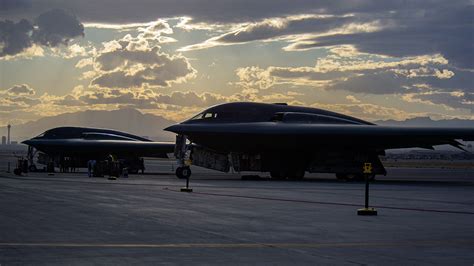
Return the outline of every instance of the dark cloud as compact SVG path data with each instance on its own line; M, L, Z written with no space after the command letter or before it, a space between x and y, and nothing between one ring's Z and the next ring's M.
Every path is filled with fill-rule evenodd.
M70 40L76 37L84 35L84 28L81 22L73 15L61 9L54 9L40 15L35 21L36 28L32 36L34 41L43 45L53 47L60 45L60 44L67 45Z
M396 0L389 1L371 0L348 1L344 0L296 0L292 1L284 0L217 0L213 1L205 0L159 0L155 1L143 0L128 1L124 0L93 0L71 1L58 1L54 0L34 1L25 1L30 3L31 8L25 8L14 12L0 11L1 16L7 18L35 17L51 8L60 8L69 10L78 16L83 22L122 23L154 21L158 18L181 16L189 16L198 21L223 23L257 21L264 18L303 14L338 14L361 13L373 13L386 11L406 11L423 9L437 6L442 8L460 4L469 3L469 0L462 0L454 2L439 0L416 1Z
M26 9L31 7L31 2L27 0L0 0L0 10L10 11L14 11L20 9Z
M10 20L0 21L0 57L8 55L14 55L21 52L25 49L32 46L31 34L33 29L33 25L28 21L23 19L16 23Z
M474 68L474 29L474 6L470 4L461 5L443 8L436 6L425 9L402 13L387 14L387 18L381 19L381 23L390 27L372 32L367 32L348 34L337 34L307 39L292 46L293 50L348 44L354 45L359 50L365 52L400 57L440 53L456 66L463 68Z
M60 9L54 9L42 14L32 23L26 19L22 19L17 22L8 20L0 21L0 58L9 55L13 56L36 44L52 47L62 44L66 45L73 38L84 35L84 30L83 26L76 17L65 11Z
M453 69L455 75L448 79L440 79L432 77L423 77L419 79L419 82L428 84L432 87L438 88L444 91L454 91L461 90L467 92L474 93L474 75L471 71L455 70Z

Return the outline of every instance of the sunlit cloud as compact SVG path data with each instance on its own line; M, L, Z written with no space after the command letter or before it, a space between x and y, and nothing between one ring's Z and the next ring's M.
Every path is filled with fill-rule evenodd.
M371 120L384 119L404 119L418 116L472 118L474 85L472 34L472 2L461 0L454 3L436 0L429 4L412 1L362 1L351 2L335 0L330 2L238 1L191 1L186 4L170 1L159 3L139 0L128 3L116 3L112 13L108 1L89 2L54 1L31 9L14 9L0 12L0 62L5 74L0 85L0 125L12 121L26 121L40 117L87 109L102 110L133 108L175 120L182 120L210 105L233 101L280 102L328 109Z

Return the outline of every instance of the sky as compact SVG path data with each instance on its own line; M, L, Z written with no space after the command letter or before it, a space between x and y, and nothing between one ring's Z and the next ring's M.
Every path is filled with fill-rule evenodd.
M428 116L434 119L474 119L474 1L415 1L401 0L381 1L358 0L350 1L328 0L296 1L270 0L169 0L147 1L104 0L66 1L0 0L0 125L16 124L69 112L131 108L177 121L185 119L211 105L236 101L277 102L328 109L371 121L392 119L399 120Z

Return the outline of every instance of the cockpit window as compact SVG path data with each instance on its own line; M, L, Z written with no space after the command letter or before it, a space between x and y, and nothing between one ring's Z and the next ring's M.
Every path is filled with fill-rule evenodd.
M201 113L197 115L190 119L192 120L209 119L217 118L217 113L211 112L205 112Z

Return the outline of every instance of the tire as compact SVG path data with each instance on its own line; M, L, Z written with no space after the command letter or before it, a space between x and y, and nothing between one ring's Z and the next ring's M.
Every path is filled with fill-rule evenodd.
M176 176L180 179L185 179L190 177L191 175L191 169L188 167L178 167L176 170Z

